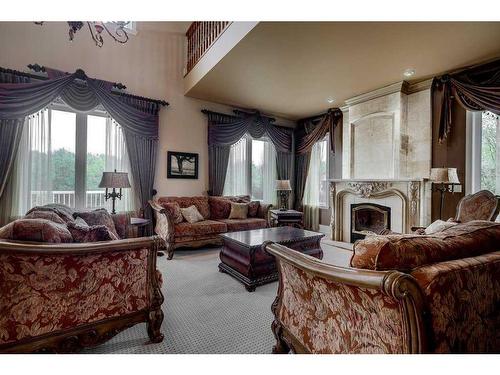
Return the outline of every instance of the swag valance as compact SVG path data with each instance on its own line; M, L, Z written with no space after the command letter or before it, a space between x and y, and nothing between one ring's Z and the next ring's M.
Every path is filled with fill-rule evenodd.
M124 131L140 137L157 140L159 119L158 115L159 105L154 103L146 103L141 100L120 97L112 94L113 83L87 77L81 69L72 74L68 74L52 69L46 68L49 80L25 83L0 83L0 120L9 120L23 118L41 110L60 97L71 107L80 111L88 111L101 104L110 115L123 127Z
M248 113L240 111L235 111L237 115L229 115L203 110L202 112L207 115L208 121L208 142L209 146L229 146L239 141L245 134L249 134L254 138L260 138L266 135L271 139L277 151L288 152L292 152L292 143L293 131L287 128L274 125L274 119L257 113Z
M300 155L311 151L314 144L324 138L329 133L331 151L334 152L334 131L337 125L342 124L342 110L335 108L327 111L322 117L302 120L302 128L296 133L296 154Z
M439 123L439 142L443 142L452 131L452 103L455 98L461 106L468 110L475 111L488 110L500 116L500 59L496 61L452 74L449 74L434 78L431 89L433 97L440 96L438 100L433 100L433 111L440 110ZM435 102L439 103L437 109Z

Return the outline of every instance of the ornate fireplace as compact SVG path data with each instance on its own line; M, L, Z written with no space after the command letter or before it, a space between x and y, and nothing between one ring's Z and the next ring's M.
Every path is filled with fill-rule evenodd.
M390 229L391 221L391 208L381 205L373 203L360 203L358 204L351 204L351 230L350 241L352 243L359 239L363 239L368 232L378 233L384 229Z

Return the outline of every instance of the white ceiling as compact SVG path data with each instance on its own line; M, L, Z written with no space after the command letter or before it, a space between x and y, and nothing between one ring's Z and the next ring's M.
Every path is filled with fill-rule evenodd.
M291 119L297 119L319 113L333 106L342 106L345 99L403 80L403 71L408 68L416 69L416 74L411 81L419 81L439 73L500 56L500 22L481 23L475 22L409 22L261 22L188 92L188 96L240 107L254 108L273 115ZM331 96L336 101L330 105L326 100Z

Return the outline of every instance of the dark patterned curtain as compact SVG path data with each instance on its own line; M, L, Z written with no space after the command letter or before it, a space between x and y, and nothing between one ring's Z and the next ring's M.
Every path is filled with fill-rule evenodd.
M0 82L0 121L11 126L2 126L2 149L0 157L2 162L6 159L14 157L17 146L11 144L19 143L17 133L22 127L25 117L41 110L59 97L71 107L80 111L88 111L101 104L110 115L123 129L131 162L133 178L138 187L140 206L144 211L145 217L151 218L152 214L147 203L152 194L154 178L158 137L159 105L155 102L149 101L145 98L122 97L112 93L113 83L96 79L88 78L82 70L77 70L73 75L46 68L49 79L45 81L29 82ZM2 163L2 168L10 169L9 163ZM4 147L3 142L10 143Z
M223 194L223 190L227 171L231 146L240 140L245 134L249 134L254 138L260 138L266 134L274 144L277 154L277 159L278 175L290 172L285 172L287 165L291 164L293 139L293 131L288 128L277 126L273 124L274 120L258 113L248 113L239 111L235 111L235 115L228 115L206 110L201 111L207 116L208 122L209 171L209 195L219 196Z
M488 110L500 116L500 59L489 63L452 74L449 74L434 78L431 89L432 96L438 99L438 105L434 107L434 99L432 109L434 113L439 113L439 142L443 142L452 131L452 102L455 98L459 104L467 110L476 111L481 111Z
M335 143L334 132L336 127L341 125L343 117L341 109L334 108L329 110L322 116L301 120L295 134L296 143L295 152L295 188L296 192L294 205L297 210L302 210L303 204L303 199L312 149L315 143L323 139L328 133L330 142L330 148L333 153L335 150Z

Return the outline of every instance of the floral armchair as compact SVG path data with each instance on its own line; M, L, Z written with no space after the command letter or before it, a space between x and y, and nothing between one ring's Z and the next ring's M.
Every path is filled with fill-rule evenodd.
M160 289L161 276L156 269L156 259L159 242L159 237L147 237L102 242L54 244L0 240L0 352L71 352L100 344L126 328L141 322L146 322L150 342L162 342L163 336L160 330L163 318L161 307L164 299Z
M433 236L413 235L373 236L355 243L354 253L349 268L334 266L277 244L267 243L263 245L265 250L276 257L279 274L278 294L272 306L275 317L272 327L276 340L273 353L418 353L499 353L500 347L500 223L475 221L453 227Z

